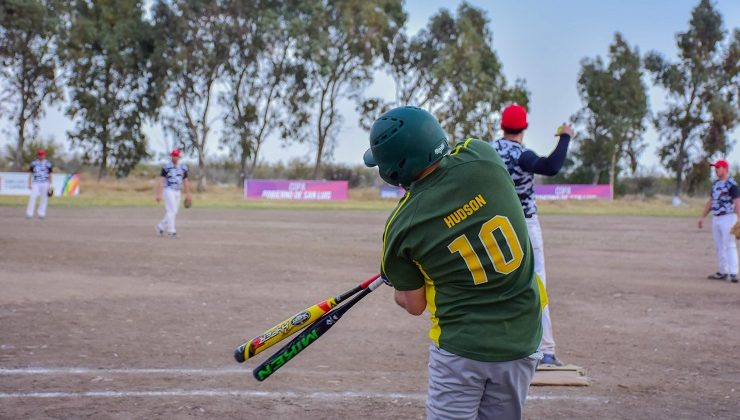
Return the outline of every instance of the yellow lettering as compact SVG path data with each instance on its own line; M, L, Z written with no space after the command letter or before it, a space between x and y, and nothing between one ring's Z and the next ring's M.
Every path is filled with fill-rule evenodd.
M481 207L487 204L485 200L482 195L483 194L479 194L475 199Z
M451 217L455 223L455 224L460 223L461 219L454 213L453 213L448 217Z
M481 193L458 209L451 213L446 217L442 218L447 228L451 228L457 224L465 220L474 213L484 206L486 202Z

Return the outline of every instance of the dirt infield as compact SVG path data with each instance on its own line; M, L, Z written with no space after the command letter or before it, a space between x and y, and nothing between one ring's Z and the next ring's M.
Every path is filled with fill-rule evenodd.
M385 212L191 209L180 213L177 240L157 238L154 227L162 212L152 209L50 209L47 221L25 220L20 207L1 207L0 212L0 418L44 418L360 418L410 419L424 417L428 316L413 318L392 303L391 290L383 286L350 311L327 335L267 381L258 384L251 376L252 359L242 366L232 360L234 346L309 305L347 288L377 272ZM526 407L526 418L594 419L599 418L735 418L740 412L740 285L703 279L715 268L710 229L696 230L693 219L673 218L543 216L549 288L559 357L586 368L593 384L586 388L532 388Z

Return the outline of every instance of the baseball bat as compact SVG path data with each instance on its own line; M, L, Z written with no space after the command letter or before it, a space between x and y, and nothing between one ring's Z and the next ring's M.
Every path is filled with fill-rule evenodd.
M333 326L337 323L342 316L355 304L379 286L383 284L383 280L378 278L356 296L343 305L330 311L308 327L302 332L274 354L253 370L253 375L259 382L264 380L306 348L329 330Z
M366 288L374 281L380 277L379 273L344 293L320 302L296 314L271 328L236 348L234 352L234 357L237 362L242 363L297 332L306 326L314 322L342 302Z

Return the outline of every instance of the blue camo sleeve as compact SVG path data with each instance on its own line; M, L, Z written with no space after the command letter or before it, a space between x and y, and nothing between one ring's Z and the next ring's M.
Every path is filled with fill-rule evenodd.
M740 196L740 192L737 185L736 184L732 184L729 189L728 191L731 198L733 200L739 197Z
M554 151L548 157L540 157L534 152L528 149L523 152L520 157L518 162L520 167L525 171L547 176L553 176L557 174L564 164L570 139L569 135L564 134L560 136L558 143Z

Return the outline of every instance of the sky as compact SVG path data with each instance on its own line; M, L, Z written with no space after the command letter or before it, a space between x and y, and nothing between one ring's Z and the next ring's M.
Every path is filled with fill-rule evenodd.
M490 0L484 1L470 0L469 4L484 10L490 20L494 49L503 65L503 72L510 83L523 78L530 93L529 126L525 136L525 144L539 154L548 154L555 146L554 130L582 107L576 84L581 60L585 58L606 57L615 32L620 31L632 47L637 46L642 55L654 49L672 61L677 58L675 33L687 30L691 12L699 0ZM354 103L345 100L340 106L344 120L336 142L332 161L354 165L362 163L362 154L368 146L368 133L359 127ZM408 14L407 29L409 34L415 34L427 24L429 18L443 7L455 13L460 1L406 0L405 7ZM53 137L58 141L65 139L65 132L73 128L73 124L64 114L65 104L50 107L40 125L42 138ZM273 162L304 156L312 161L314 154L307 146L295 145L285 149L275 138L265 142L261 160ZM715 0L715 7L722 15L725 31L740 26L740 0ZM642 170L662 170L656 155L657 133L651 128L644 134L648 147L640 157ZM373 83L365 92L365 96L380 96L390 100L394 97L395 89L391 79L379 71ZM163 154L167 149L168 142L160 126L150 124L145 128L152 152ZM654 115L664 109L664 94L661 88L653 86L647 75L644 80L649 88L650 110ZM215 127L208 151L209 155L216 156L225 153L218 150L219 128ZM727 157L733 165L740 162L740 144ZM731 135L732 140L740 139L740 130L736 129Z

